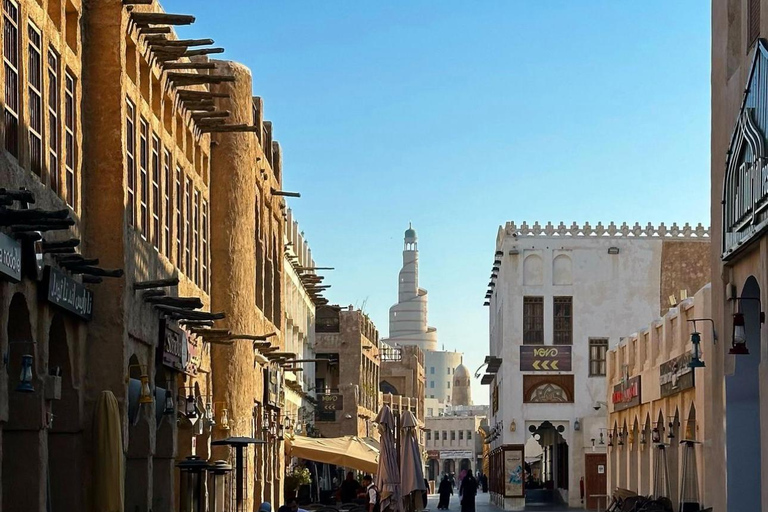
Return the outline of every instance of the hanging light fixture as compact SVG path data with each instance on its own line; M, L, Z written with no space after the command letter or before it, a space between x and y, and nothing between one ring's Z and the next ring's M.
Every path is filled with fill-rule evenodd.
M659 426L657 426L652 429L652 443L657 444L661 442L661 433L658 427Z
M221 411L219 423L219 427L223 430L229 430L230 428L227 408L223 408Z
M168 415L174 414L175 410L175 404L171 390L167 388L165 399L165 404L163 414Z
M667 436L669 439L673 439L675 438L674 429L675 425L673 421L670 421L669 424L669 431Z
M205 418L210 428L213 428L216 424L213 407L213 403L210 401L205 405Z
M644 427L641 431L640 436L640 443L641 445L645 445L647 443L646 434L646 430Z
M153 403L153 398L151 390L149 384L149 377L145 372L140 376L141 388L140 386L139 404L149 404Z
M22 355L21 364L20 380L15 390L19 392L34 392L34 387L32 384L32 372L33 356L29 354Z
M749 355L749 351L747 347L747 341L745 327L744 316L742 312L733 313L733 328L732 347L729 351L729 354L734 355Z
M599 434L599 444L601 445L605 445L604 436L603 432L601 431Z
M700 344L701 342L700 333L694 331L691 335L691 341L693 348L693 352L691 360L688 364L688 367L693 369L698 368L702 368L706 366L704 362L700 359Z
M609 431L608 434L608 442L607 446L609 447L613 447L613 435L612 431Z
M186 404L185 413L187 418L194 423L196 422L199 416L198 414L196 400L194 395L188 395L186 399Z
M624 432L622 431L617 434L618 440L618 446L624 446Z

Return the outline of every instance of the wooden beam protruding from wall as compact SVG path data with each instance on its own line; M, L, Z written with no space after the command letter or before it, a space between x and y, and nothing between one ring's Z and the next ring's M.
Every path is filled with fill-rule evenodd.
M162 25L189 25L195 23L195 17L190 15L164 13L160 12L131 12L130 16L133 22L139 25L157 24Z

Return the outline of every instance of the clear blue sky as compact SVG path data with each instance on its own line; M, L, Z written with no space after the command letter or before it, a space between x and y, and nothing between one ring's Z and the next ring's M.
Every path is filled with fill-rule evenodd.
M226 48L225 58L243 62L254 71L254 94L264 97L266 113L283 148L285 189L300 191L303 198L289 201L319 263L337 268L327 276L331 302L364 306L385 336L389 306L395 302L403 232L411 220L420 235L421 286L430 291L430 319L446 348L465 351L467 364L473 372L487 352L487 311L482 304L493 258L496 230L507 220L583 222L709 222L710 4L704 0L576 1L333 0L329 1L163 0L166 10L197 15L194 26L179 29L182 37L210 37ZM475 403L488 403L487 388L476 384L473 388Z

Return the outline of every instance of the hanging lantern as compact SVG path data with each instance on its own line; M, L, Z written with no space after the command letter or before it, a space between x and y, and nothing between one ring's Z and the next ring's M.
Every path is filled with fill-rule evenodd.
M186 406L185 411L186 417L194 423L198 418L198 414L196 401L194 395L188 395L186 399Z
M652 431L652 442L656 444L661 442L661 434L658 427L654 427Z
M213 406L212 402L208 402L205 407L205 418L209 426L209 427L213 428L216 424L214 416Z
M736 355L748 355L749 351L747 347L747 342L744 319L743 313L733 313L733 328L732 347L729 351L729 354Z
M172 415L175 411L175 406L173 396L171 390L166 390L165 404L163 414L168 415Z
M641 432L640 437L640 443L641 445L645 445L647 442L646 435L646 431L644 428Z
M618 440L618 446L624 446L624 432L620 432L617 434Z
M32 372L33 356L31 355L27 354L22 356L21 363L20 381L16 387L15 390L19 392L34 392L34 387L32 384Z
M219 424L219 427L223 430L229 430L230 428L228 414L228 410L224 407L221 412Z
M702 368L706 366L704 362L700 359L700 343L701 341L699 332L693 332L691 335L691 342L693 346L693 354L691 360L688 364L688 367L693 369L698 368Z
M607 446L609 447L613 447L613 435L610 431L608 434L608 442Z
M601 431L599 434L599 444L601 445L605 445L604 436L603 432Z
M147 374L143 374L140 376L141 388L140 386L139 404L149 404L153 403L153 399L151 390L149 384L149 378Z
M675 439L674 428L675 427L674 422L670 421L669 424L669 432L667 436L670 439Z

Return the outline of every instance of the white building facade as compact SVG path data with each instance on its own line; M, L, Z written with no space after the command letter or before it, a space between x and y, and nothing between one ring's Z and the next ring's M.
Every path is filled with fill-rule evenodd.
M315 330L315 304L302 277L315 273L315 264L310 249L298 224L293 218L292 211L288 208L284 242L286 247L283 260L284 276L284 329L285 351L296 354L299 360L310 360L315 358L314 346ZM306 434L306 424L314 422L314 408L315 362L295 363L295 366L304 369L295 373L289 371L285 372L285 416L291 419L295 433Z
M684 230L648 227L610 226L545 226L508 223L498 231L494 265L485 305L489 306L490 356L500 360L500 365L485 375L482 383L490 385L491 405L489 424L494 430L490 442L492 467L498 468L492 488L492 500L506 509L522 510L526 500L504 484L510 477L504 465L504 451L512 445L525 452L527 475L535 473L538 481L525 483L529 488L540 487L573 507L583 506L579 483L584 477L587 493L606 494L605 483L596 483L606 470L605 445L599 442L607 434L606 381L606 351L618 344L621 336L651 322L662 311L662 298L669 288L698 290L708 279L708 263L700 279L696 272L672 272L690 253L708 252L709 232L702 228Z
M479 433L479 428L487 416L487 406L449 408L442 416L427 417L425 421L426 434L425 439L425 447L427 451L427 478L438 482L442 475L454 473L457 479L463 469L475 473L482 470L482 437Z

